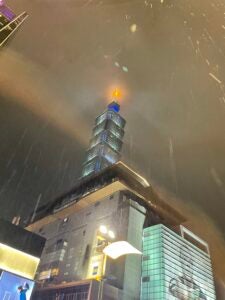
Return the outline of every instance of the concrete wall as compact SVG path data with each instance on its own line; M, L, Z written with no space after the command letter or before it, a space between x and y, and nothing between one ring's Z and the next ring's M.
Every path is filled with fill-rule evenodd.
M142 231L144 219L144 215L134 208L136 204L128 199L122 192L118 192L93 205L75 214L69 215L67 220L59 220L47 225L37 232L45 237L47 240L41 261L39 273L49 269L60 268L59 275L50 280L50 283L58 283L74 281L75 280L86 279L89 265L95 244L96 232L100 225L105 225L116 233L116 240L127 240L137 248L141 250L142 238ZM121 299L138 299L139 291L140 287L141 257L132 256L134 257L123 257L115 261L107 259L105 276L106 280L105 285L111 285L120 289L125 289ZM112 295L113 300L114 294L119 292L114 289ZM129 294L128 298L123 295Z

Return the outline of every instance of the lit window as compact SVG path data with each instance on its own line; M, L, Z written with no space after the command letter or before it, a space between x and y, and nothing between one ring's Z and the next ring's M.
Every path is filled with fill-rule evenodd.
M97 275L98 273L98 266L94 266L93 268L92 275Z

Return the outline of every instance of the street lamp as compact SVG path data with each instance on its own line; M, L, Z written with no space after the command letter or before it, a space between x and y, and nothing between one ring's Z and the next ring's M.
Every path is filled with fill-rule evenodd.
M109 229L104 225L100 225L99 230L100 233L104 235L104 238L107 242L108 240L107 238L109 237L111 239L115 239L115 233L110 229Z
M108 231L106 226L105 225L101 225L99 228L100 233L105 234L107 234Z
M111 239L115 239L115 233L113 231L109 230L108 233L108 234Z
M111 244L112 240L114 240L116 236L113 230L110 229L106 226L102 224L102 225L99 226L98 231L98 237L100 240L100 242L98 246L97 247L97 251L102 253L103 257L102 262L102 266L101 271L99 288L98 293L98 300L102 299L103 289L104 280L106 279L105 276L105 272L107 259L107 255L104 253L104 249Z
M120 257L121 256L131 254L142 255L142 252L141 252L126 241L119 241L110 244L103 249L103 253L108 256L112 258L112 259L116 259Z
M112 242L113 239L115 239L115 234L112 230L108 229L105 225L101 225L99 228L99 232L101 233L103 247L101 247L101 251L103 255L103 263L101 273L99 288L98 293L98 300L102 300L104 280L107 280L107 277L105 277L105 271L106 267L107 257L108 256L111 258L116 259L121 256L124 255L132 254L141 255L142 253L137 249L127 242L126 241L122 241Z

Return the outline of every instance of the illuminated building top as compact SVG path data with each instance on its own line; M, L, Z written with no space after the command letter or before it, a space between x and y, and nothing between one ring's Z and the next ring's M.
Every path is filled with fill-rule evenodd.
M0 46L2 46L10 37L20 26L25 20L27 17L28 16L26 12L24 12L19 15L17 15L6 5L5 4L3 0L0 0Z
M85 177L94 174L115 163L120 160L121 155L121 151L123 143L124 129L126 122L119 114L120 106L117 101L119 94L117 89L113 94L113 101L108 105L106 110L102 114L96 118L91 140L90 141L90 145L87 151L86 158L83 166L82 177Z
M4 1L0 1L0 14L4 16L8 21L12 21L16 16L14 12L8 7L4 4Z
M113 112L119 113L120 109L120 105L115 101L111 102L108 106L108 110L115 111Z

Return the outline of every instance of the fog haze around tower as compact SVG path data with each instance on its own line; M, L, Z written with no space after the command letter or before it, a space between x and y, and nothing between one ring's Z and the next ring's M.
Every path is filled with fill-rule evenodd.
M204 225L208 221L213 224L209 232L211 243L218 242L214 229L218 230L220 235L218 251L223 252L225 193L225 142L224 135L225 111L224 88L225 72L224 64L225 4L219 0L190 1L154 0L105 0L47 1L10 0L6 2L16 13L26 10L30 16L5 49L0 52L0 75L1 123L0 194L1 216L11 219L14 215L19 214L25 217L33 210L37 202L44 203L72 186L80 175L95 117L102 112L111 99L108 95L108 88L112 86L120 86L124 92L121 103L121 114L127 121L123 152L123 159L157 185L164 195L168 193L176 197L179 204L185 204L193 210L189 215L197 229L204 232ZM225 274L220 265L220 274Z

